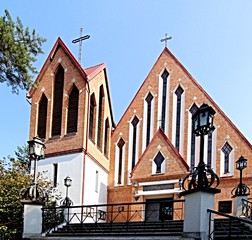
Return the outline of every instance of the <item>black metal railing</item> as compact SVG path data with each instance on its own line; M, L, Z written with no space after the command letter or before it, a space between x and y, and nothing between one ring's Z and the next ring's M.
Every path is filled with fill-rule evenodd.
M166 200L164 201L157 201L129 203L107 204L78 206L58 207L51 208L47 207L42 208L43 214L43 232L48 233L48 232L57 230L60 226L68 225L68 231L74 232L73 225L79 224L84 232L89 230L85 229L86 224L94 224L95 228L100 230L103 225L110 224L110 228L116 228L116 223L126 223L124 230L127 230L127 224L130 223L139 222L142 224L153 222L165 222L168 220L182 220L184 215L184 200Z
M23 207L21 206L19 207L0 207L0 240L11 240L22 239L23 225Z
M216 238L219 233L222 237L222 239L226 238L231 239L237 239L237 238L241 239L241 235L243 240L244 239L251 239L252 235L252 232L249 230L252 225L252 221L233 216L219 212L212 210L208 209L207 211L209 214L209 239L212 240ZM215 216L219 217L217 218L213 217Z
M242 199L242 216L248 219L252 219L252 202L245 199Z

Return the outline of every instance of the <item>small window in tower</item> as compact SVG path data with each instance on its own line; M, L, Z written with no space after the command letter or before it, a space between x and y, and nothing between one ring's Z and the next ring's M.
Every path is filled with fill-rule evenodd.
M96 115L96 102L94 93L93 93L90 98L90 105L89 122L89 137L94 143L95 139L94 139L95 137L95 131Z
M71 92L69 96L68 116L67 121L67 133L70 133L77 132L78 120L78 111L79 93L78 89L74 84Z
M44 93L43 94L39 103L38 119L38 123L37 132L38 136L43 139L44 138L46 138L46 129L47 113L47 109L48 101Z
M52 136L54 136L61 135L61 131L62 115L63 96L64 80L64 70L62 66L60 64L57 73L56 71L54 85L53 105L53 109L52 126Z
M104 155L107 156L108 156L109 138L109 133L110 135L109 129L110 125L109 127L109 122L108 117L105 121L105 126L104 141Z
M97 144L98 148L102 149L103 132L103 124L104 108L104 93L103 86L100 86L99 99L99 104L98 108L99 106L98 115L98 121L97 138Z

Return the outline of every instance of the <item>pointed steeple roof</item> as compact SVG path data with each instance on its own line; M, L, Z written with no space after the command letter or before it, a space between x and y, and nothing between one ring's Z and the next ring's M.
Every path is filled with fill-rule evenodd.
M43 75L49 64L49 62L51 62L54 57L56 53L59 48L62 48L63 50L72 62L74 66L78 69L83 78L84 79L86 80L87 79L87 75L84 70L75 58L67 47L64 43L60 37L58 37L58 38L54 45L45 62L34 83L34 85L38 84L40 80ZM32 87L29 91L27 95L28 98L32 97L32 95L36 88L34 87Z

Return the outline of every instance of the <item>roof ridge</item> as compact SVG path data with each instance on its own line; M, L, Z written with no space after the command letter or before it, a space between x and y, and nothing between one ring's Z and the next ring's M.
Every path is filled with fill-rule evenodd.
M84 68L84 70L86 70L96 67L103 65L105 63L99 63L101 64L97 64L93 66L87 67L89 68Z

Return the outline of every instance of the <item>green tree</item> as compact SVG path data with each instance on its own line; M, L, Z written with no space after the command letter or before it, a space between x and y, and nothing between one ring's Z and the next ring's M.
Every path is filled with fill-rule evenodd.
M27 173L30 173L31 162L30 162L28 150L28 144L24 144L23 146L18 146L16 151L14 151L15 155L14 157L8 156L7 158L11 161L18 161L23 167L27 169Z
M17 17L17 21L15 23L12 19L11 16L6 9L4 17L0 17L0 65L0 83L5 83L12 88L12 92L18 94L20 89L25 90L29 90L32 84L33 75L37 73L36 69L33 66L33 64L36 60L36 55L43 53L41 46L43 45L41 44L47 40L36 34L35 30L30 31L28 27L24 28L20 18Z
M12 158L10 157L0 160L0 240L4 235L4 239L11 239L14 235L18 240L20 236L15 234L22 232L22 218L23 210L22 206L20 193L22 189L29 187L33 180L33 175L27 173L28 166L24 162L24 158L26 151L22 152L24 147L18 147L16 154L16 158ZM46 205L54 205L56 200L60 200L60 195L55 190L51 181L50 181L45 177L44 173L39 173L39 179L38 184L43 187L45 191L47 196L46 201Z
M4 158L4 159L0 161L0 239L10 239L13 237L19 238L22 231L22 215L23 211L22 206L20 199L19 192L23 187L28 185L31 181L32 176L26 174L27 172L26 167L21 164L20 162L12 160L11 163L8 159Z

